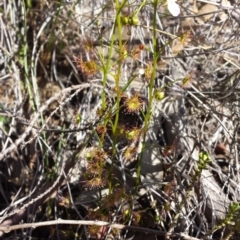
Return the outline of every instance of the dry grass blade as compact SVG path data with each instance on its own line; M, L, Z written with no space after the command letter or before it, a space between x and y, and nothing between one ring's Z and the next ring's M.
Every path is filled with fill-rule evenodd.
M114 1L101 0L45 1L19 1L3 0L0 4L0 200L1 237L25 239L31 238L70 239L77 237L85 239L129 239L140 240L144 238L138 231L149 234L149 239L208 239L227 239L239 237L239 157L239 97L240 85L239 44L240 14L239 1L216 0L162 1L134 0ZM21 225L16 225L21 221L25 222Z

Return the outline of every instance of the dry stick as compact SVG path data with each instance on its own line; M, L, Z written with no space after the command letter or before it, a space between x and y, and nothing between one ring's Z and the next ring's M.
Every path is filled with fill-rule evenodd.
M19 145L23 143L25 138L29 135L32 130L33 132L33 127L34 125L38 120L40 116L40 114L46 110L49 104L56 100L62 95L64 95L73 90L81 89L88 87L94 87L103 88L103 87L97 84L91 83L84 83L86 84L82 84L67 88L64 89L60 92L56 94L52 97L46 101L46 102L39 110L34 116L30 122L29 125L23 134L16 140L15 144L12 144L6 149L2 152L0 154L0 161L8 154L14 151Z
M11 213L4 217L0 218L2 222L0 225L0 237L2 237L6 231L3 229L9 229L13 225L18 224L21 220L25 218L28 212L31 212L36 208L41 205L45 202L50 198L57 194L57 192L58 188L62 185L65 179L64 175L64 171L66 175L67 175L70 169L74 166L75 162L76 155L84 148L84 144L81 144L75 151L72 156L68 161L62 168L61 172L59 176L55 181L55 182L50 184L42 189L40 189L43 193L39 195L39 192L37 192L33 195L33 199L20 208L13 211Z
M45 128L47 124L56 113L61 107L61 106L65 104L69 101L71 101L69 100L80 91L83 89L81 88L79 89L73 94L68 98L64 100L64 101L60 103L58 107L53 111L51 112L50 116L46 119L44 123L41 127L42 128L39 128L35 135L22 145L22 148L26 146L27 144L31 143L34 139L38 137L43 130L44 132L44 128ZM32 128L36 129L33 125ZM63 98L65 97L64 95Z
M0 227L9 227L18 223L25 218L28 212L32 212L36 208L45 202L54 195L56 195L58 189L63 183L65 179L64 173L67 175L70 169L74 166L75 162L75 158L78 153L85 147L81 144L73 154L71 158L66 164L67 165L62 166L62 170L59 176L55 181L55 182L40 190L32 196L33 199L20 208L14 210L5 216L0 218L0 223L1 221ZM44 106L41 107L30 122L29 126L19 140L17 140L15 145L12 145L0 154L0 159L2 158L11 151L15 149L23 140L33 128L33 126L42 112L46 109L48 105L62 95L66 95L69 92L75 89L79 91L84 88L92 86L102 88L102 86L96 84L90 83L87 83L79 85L73 87L67 88L61 91L60 93L56 94L46 102ZM4 235L4 231L0 231L0 237ZM41 190L42 194L38 195ZM40 133L38 132L35 138Z
M84 131L92 129L93 126L96 126L96 123L99 123L100 121L99 119L97 122L93 124L92 122L91 124L87 123L84 127L78 127L71 129L66 130L54 128L44 128L44 126L45 126L47 121L46 120L45 123L40 129L40 127L32 126L33 129L37 131L38 135L39 134L42 132L47 132L64 133L70 133L75 132ZM14 118L20 122L21 124L29 126L30 122L30 121L25 118L15 114L13 112L6 110L1 110L0 108L0 116L6 116L4 117ZM26 143L26 141L24 145L28 144ZM52 112L51 115L52 117ZM58 108L57 109L58 111ZM55 111L54 112L55 114ZM32 139L31 140L32 142Z
M111 223L103 221L82 220L70 220L58 219L56 220L48 221L33 223L20 224L12 226L0 226L0 231L9 232L14 230L30 228L34 228L52 225L64 224L73 225L86 225L105 226L110 228L114 228L120 230L130 230L138 232L143 232L146 234L151 234L163 236L175 237L179 238L180 237L185 240L199 240L199 238L195 238L187 235L183 233L169 233L162 231L147 228L134 226L129 226L121 224Z

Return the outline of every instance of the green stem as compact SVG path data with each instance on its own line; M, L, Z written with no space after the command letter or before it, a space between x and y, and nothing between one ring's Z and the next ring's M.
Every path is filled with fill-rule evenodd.
M114 157L116 153L117 134L117 130L119 119L119 111L120 107L121 91L119 88L119 84L121 75L121 65L123 48L122 39L122 32L121 11L123 7L124 7L127 1L128 0L124 0L122 4L119 3L119 0L115 0L115 8L117 12L113 30L113 33L111 37L111 42L110 46L109 53L106 65L103 70L104 74L103 81L104 86L106 85L107 77L108 72L110 68L110 65L113 49L115 38L115 32L117 28L118 40L119 54L118 67L117 71L115 75L115 80L117 96L116 101L116 106L115 106L117 110L115 115L115 119L112 128L113 138L112 155L114 159ZM109 169L108 177L110 181L108 181L109 183L109 189L110 193L112 190L111 175L113 167L112 165L110 171ZM104 110L106 107L105 103L106 105L105 95L102 95L103 106Z
M147 112L144 119L145 120L144 123L143 144L142 152L140 158L138 162L137 173L136 187L138 187L140 183L140 177L142 160L143 152L146 146L145 145L146 134L148 130L152 114L152 106L154 97L153 90L156 74L157 64L159 56L157 45L157 23L156 19L157 15L157 10L158 0L154 0L153 5L154 9L153 26L153 40L152 38L153 44L153 70L148 90L149 90L149 100L147 108Z

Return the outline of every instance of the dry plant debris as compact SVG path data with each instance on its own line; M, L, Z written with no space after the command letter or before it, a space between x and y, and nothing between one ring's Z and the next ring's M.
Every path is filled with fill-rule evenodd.
M240 230L239 147L239 114L240 70L239 57L240 0L188 0L125 0L121 1L93 0L52 1L42 0L15 1L3 0L0 4L0 115L0 238L7 239L174 239L238 239Z

